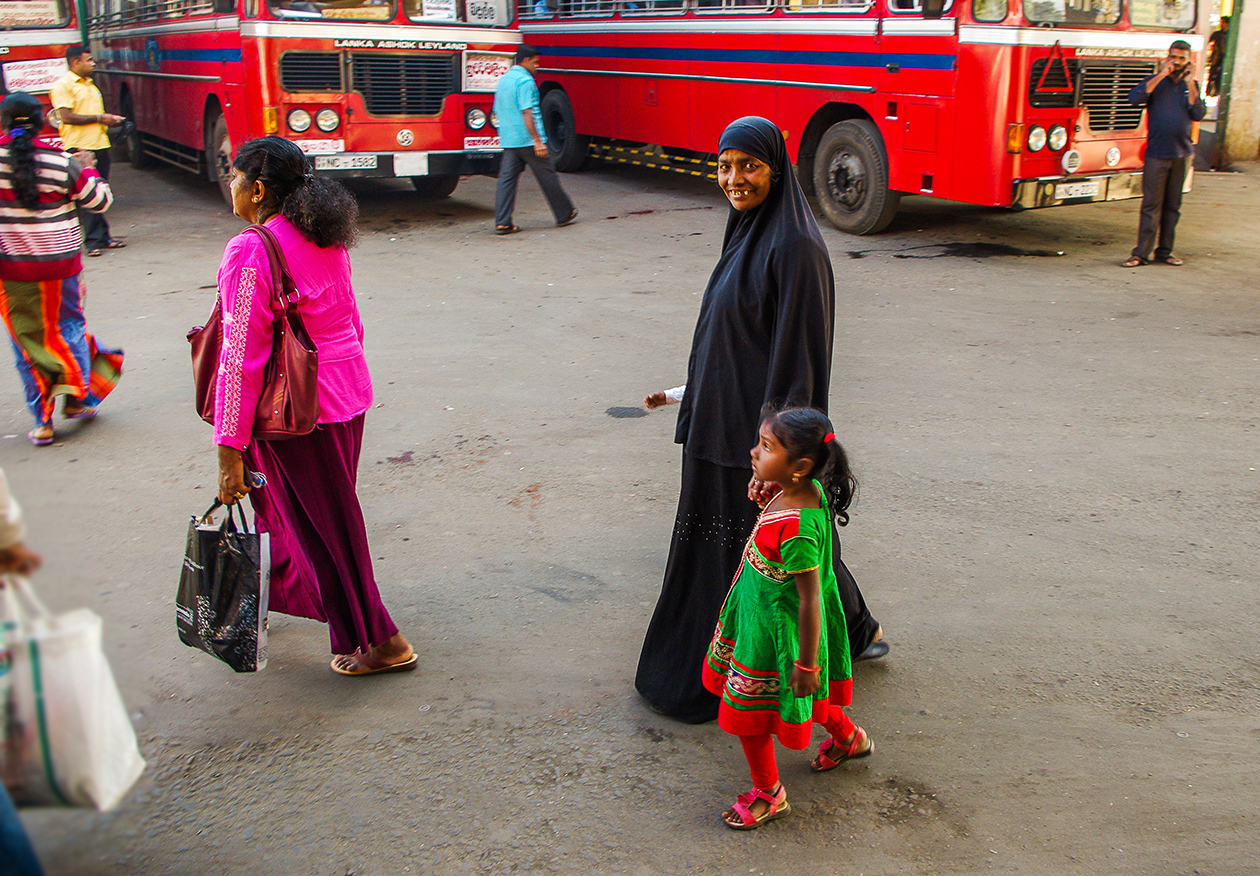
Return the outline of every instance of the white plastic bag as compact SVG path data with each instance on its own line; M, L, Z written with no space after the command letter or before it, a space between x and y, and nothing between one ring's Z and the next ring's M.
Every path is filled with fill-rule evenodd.
M22 805L66 805L109 810L118 804L143 771L145 763L138 750L135 734L101 647L102 625L100 617L84 607L55 617L39 601L24 578L6 575L0 588L0 777L15 802Z

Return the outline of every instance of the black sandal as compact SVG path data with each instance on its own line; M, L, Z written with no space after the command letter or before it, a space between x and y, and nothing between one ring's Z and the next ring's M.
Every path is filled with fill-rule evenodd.
M514 224L510 225L502 226L496 226L495 231L495 235L507 235L516 233L522 230L520 227Z

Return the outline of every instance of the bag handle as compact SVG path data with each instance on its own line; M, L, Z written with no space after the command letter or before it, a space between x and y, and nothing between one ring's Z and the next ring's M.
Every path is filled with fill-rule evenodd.
M246 533L251 532L242 503L239 501L230 506L225 506L217 497L207 511L198 518L199 522L212 524L212 514L221 507L227 507L227 515L224 521L220 526L221 530L232 533L237 532L237 525L233 516L233 508L240 517L240 531ZM256 533L257 529L256 525L257 521L255 516L255 527L252 531Z
M3 577L3 599L4 605L3 618L0 622L0 626L6 626L11 623L33 618L51 619L52 614L35 593L26 576L7 574Z

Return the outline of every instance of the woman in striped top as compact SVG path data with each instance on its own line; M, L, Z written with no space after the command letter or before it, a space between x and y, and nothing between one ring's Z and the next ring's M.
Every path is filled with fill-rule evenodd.
M123 352L101 348L86 328L83 306L84 291L80 277L82 235L76 208L103 213L113 201L109 185L91 168L37 137L45 124L40 101L25 92L14 92L0 101L0 273L0 315L14 343L17 369L24 385L27 404L37 423L27 437L34 446L50 445L55 440L52 420L56 398L64 395L63 415L70 419L94 417L99 403L113 390L121 374Z

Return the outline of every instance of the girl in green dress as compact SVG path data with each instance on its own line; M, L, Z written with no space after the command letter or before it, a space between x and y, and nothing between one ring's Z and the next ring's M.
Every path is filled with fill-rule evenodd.
M851 666L845 619L833 570L830 516L845 526L857 484L827 416L813 409L796 408L768 413L760 424L758 444L751 450L754 477L749 496L763 506L724 606L703 667L704 686L721 697L717 722L724 730L739 736L752 772L753 788L721 816L732 829L749 830L791 813L775 762L773 736L790 749L801 750L808 747L814 722L829 732L810 766L818 772L831 770L847 760L869 756L874 747L867 733L850 720L842 708L851 702Z

